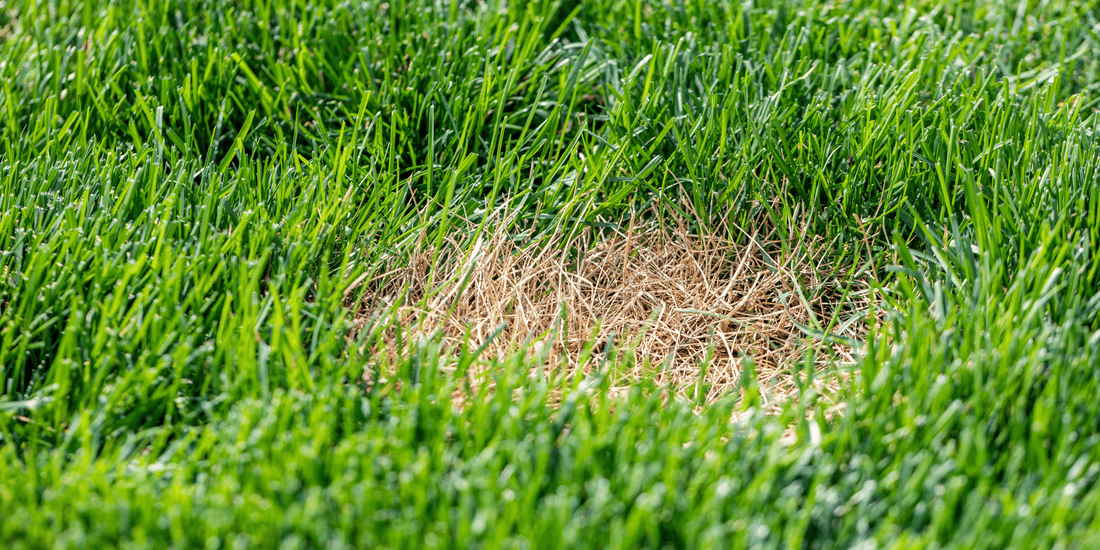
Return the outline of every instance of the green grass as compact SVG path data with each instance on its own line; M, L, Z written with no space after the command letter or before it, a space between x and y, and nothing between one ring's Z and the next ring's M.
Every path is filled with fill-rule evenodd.
M1100 545L1100 10L1096 1L1048 2L691 2L589 1L337 3L290 0L88 2L9 0L0 7L0 538L4 547L255 547L1090 548ZM810 385L776 417L758 414L759 381L746 374L744 399L736 394L699 410L641 379L627 397L608 398L609 372L622 372L628 354L613 354L588 378L530 375L535 358L485 359L473 348L441 349L437 338L402 342L408 352L394 362L374 352L382 331L406 329L385 316L363 325L346 307L362 290L352 285L446 237L473 244L505 208L515 214L506 229L519 243L628 225L632 219L746 226L767 215L788 250L801 246L801 225L832 243L835 266L858 266L880 281L881 319L866 339L840 414L827 420ZM461 409L449 399L454 389L477 390ZM460 376L476 362L491 373L482 381Z

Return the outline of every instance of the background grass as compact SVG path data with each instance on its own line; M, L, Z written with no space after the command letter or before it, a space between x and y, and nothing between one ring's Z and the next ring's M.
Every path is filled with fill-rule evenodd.
M604 0L561 2L44 1L0 3L0 539L12 548L56 546L519 547L1090 548L1100 530L1100 321L1100 172L1100 6L1095 2L653 2ZM749 225L763 213L788 236L809 219L813 233L835 242L836 265L866 264L882 282L885 316L866 343L843 413L827 421L808 389L777 418L753 414L759 384L747 374L746 392L697 412L643 382L627 397L610 401L602 375L571 381L529 377L525 355L492 366L491 382L459 411L448 396L467 381L438 367L482 361L473 349L444 350L433 340L405 342L409 352L393 364L367 353L386 321L360 328L344 307L350 283L455 231L488 221L505 206L517 213L509 229L522 243L550 234L616 227L634 216ZM796 442L779 437L793 423Z

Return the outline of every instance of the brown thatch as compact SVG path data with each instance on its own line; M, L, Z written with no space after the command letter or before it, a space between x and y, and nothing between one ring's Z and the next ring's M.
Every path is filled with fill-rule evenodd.
M681 226L677 228L634 230L598 238L586 234L567 243L551 239L534 246L518 247L501 232L465 250L451 242L438 252L427 247L404 264L369 282L368 296L357 306L364 319L385 307L396 308L401 326L426 334L441 328L445 342L456 346L469 336L472 345L481 345L503 323L507 328L488 345L485 354L503 358L525 343L550 353L550 367L567 369L569 375L589 368L584 359L598 353L612 334L619 352L633 354L633 366L618 383L649 376L680 391L697 383L704 363L708 364L704 379L710 385L708 399L723 395L738 383L746 356L754 358L757 379L774 401L797 389L789 368L793 361L802 361L808 345L820 349L819 366L828 361L852 362L852 351L847 345L815 341L795 325L827 324L839 310L838 318L851 319L870 306L867 286L857 281L842 304L843 287L837 280L824 278L830 273L845 273L825 264L829 256L821 242L799 242L798 251L779 258L777 243L746 234L742 245L724 236L691 234ZM845 325L837 336L857 338L863 330L862 320Z

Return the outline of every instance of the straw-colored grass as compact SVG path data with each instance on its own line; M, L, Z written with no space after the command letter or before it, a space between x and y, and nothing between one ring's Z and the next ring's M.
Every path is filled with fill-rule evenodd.
M360 304L360 314L366 319L388 308L407 333L424 335L440 330L447 345L486 346L483 353L501 359L523 346L548 352L548 366L568 369L568 374L589 369L611 339L619 353L634 354L619 383L648 376L680 391L696 386L702 373L708 400L724 395L738 384L747 358L752 357L765 405L782 400L797 389L790 366L804 359L808 346L817 348L816 368L823 371L831 362L854 363L851 346L813 339L799 327L826 326L833 317L847 319L864 314L870 304L866 285L857 281L846 296L840 283L822 275L838 271L829 266L827 248L819 241L801 241L796 252L778 258L776 241L746 233L743 245L723 235L694 235L679 225L663 230L651 227L595 237L587 233L567 243L552 239L530 246L518 246L501 232L466 249L451 242L438 251L425 246L403 266L375 279L368 297ZM834 336L856 340L863 329L862 320L846 324ZM823 386L836 390L836 376L821 379Z

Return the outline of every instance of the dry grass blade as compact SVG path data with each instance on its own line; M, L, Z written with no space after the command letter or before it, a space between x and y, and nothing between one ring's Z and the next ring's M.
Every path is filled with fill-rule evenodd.
M773 244L753 238L745 245L715 235L692 235L682 228L635 230L598 239L586 234L565 246L555 241L523 249L498 233L463 256L455 242L440 257L452 259L439 265L433 280L442 282L427 289L434 250L421 250L402 268L386 270L388 276L372 281L371 291L358 311L366 319L400 295L397 320L406 330L428 334L440 329L447 344L458 346L468 337L470 346L482 346L498 326L506 325L504 332L487 344L485 353L502 359L527 342L550 347L550 367L565 368L569 376L589 368L587 349L600 353L607 339L614 338L621 352L634 355L618 384L647 376L681 391L695 384L703 373L710 400L726 393L738 384L745 357L754 358L757 379L775 402L797 390L789 368L792 361L801 361L810 341L797 326L812 324L812 319L831 319L839 308L848 319L869 307L867 292L850 292L844 301L841 282L820 279L819 273L839 271L818 265L827 258L821 244L807 243L799 257L781 262L763 252ZM850 347L830 343L819 362L824 365L828 358L853 361ZM864 330L860 322L847 324L839 336L855 338ZM561 250L583 251L570 257Z

